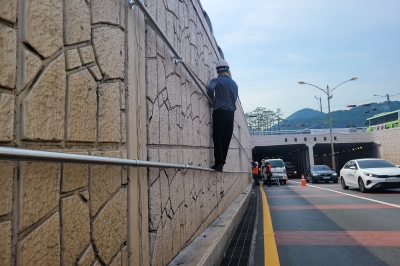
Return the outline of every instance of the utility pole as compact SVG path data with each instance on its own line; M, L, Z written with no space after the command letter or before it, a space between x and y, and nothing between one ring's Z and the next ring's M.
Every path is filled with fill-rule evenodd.
M388 113L390 110L390 95L388 94L386 94L387 101ZM384 97L386 96L378 95L374 94L374 96L377 96Z
M388 111L389 113L390 111L390 101L389 94L386 95L387 99Z

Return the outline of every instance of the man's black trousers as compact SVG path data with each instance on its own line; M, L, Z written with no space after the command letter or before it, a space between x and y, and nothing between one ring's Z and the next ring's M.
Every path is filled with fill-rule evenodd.
M226 163L226 159L233 131L234 121L234 111L222 110L219 109L213 112L213 133L214 151L215 165L224 164Z

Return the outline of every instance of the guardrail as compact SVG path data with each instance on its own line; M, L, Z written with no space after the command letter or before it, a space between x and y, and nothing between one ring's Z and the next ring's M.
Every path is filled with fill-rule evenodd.
M278 135L285 135L304 134L311 134L311 129L305 129L301 130L286 130L266 131L250 131L250 135L253 136L259 136ZM349 133L367 132L367 127L359 127L357 128L349 128ZM329 132L330 131L326 132L329 133Z
M189 164L178 164L166 163L147 161L143 161L135 159L127 159L103 157L87 155L80 155L68 153L54 152L34 150L16 148L0 147L0 159L3 160L30 161L46 162L63 163L86 164L111 165L116 166L146 167L164 168L185 169L208 171L216 171L214 169L193 166Z

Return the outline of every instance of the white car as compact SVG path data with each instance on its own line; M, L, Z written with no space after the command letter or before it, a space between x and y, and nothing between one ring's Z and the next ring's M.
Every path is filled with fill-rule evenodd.
M281 184L286 184L286 176L287 178L286 172L286 168L284 163L283 160L279 159L269 159L265 161L267 161L270 163L271 167L272 176L272 180L275 180ZM263 180L263 181L265 185L266 180L266 176Z
M400 188L400 169L388 161L383 159L356 159L347 162L340 171L341 185L343 189L348 189L349 186L354 187L359 187L360 191L364 193L371 189L383 189Z

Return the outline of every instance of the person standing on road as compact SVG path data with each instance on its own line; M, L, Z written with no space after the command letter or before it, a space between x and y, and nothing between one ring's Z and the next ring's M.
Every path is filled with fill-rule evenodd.
M254 182L254 186L259 186L259 170L258 163L257 161L252 164L252 170Z
M217 78L212 79L208 87L207 94L213 102L213 131L214 155L215 163L211 168L222 173L224 164L226 163L226 159L229 147L233 132L234 122L234 113L236 109L236 103L238 96L238 87L235 81L230 76L228 63L224 60L219 60L216 65L216 69L218 74Z
M269 162L270 161L266 161L265 166L265 170L264 170L267 177L267 186L270 187L271 187L271 181L272 173L271 166Z
M265 163L265 159L262 159L261 162L259 169L259 178L261 182L264 177Z

